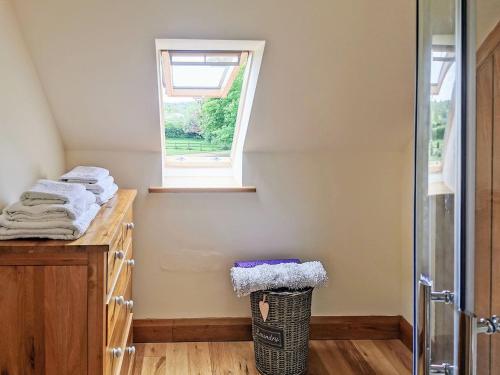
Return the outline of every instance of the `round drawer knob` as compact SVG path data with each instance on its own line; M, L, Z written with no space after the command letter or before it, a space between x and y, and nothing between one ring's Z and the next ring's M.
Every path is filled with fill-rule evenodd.
M125 305L130 312L133 310L134 303L133 300L129 300L125 302Z
M133 230L135 227L134 223L132 222L128 223L126 223L126 229Z
M120 349L119 347L117 348L112 348L111 351L111 355L115 358L119 358L123 355L123 351L121 347Z
M122 296L117 296L113 298L115 299L114 300L116 304L121 306L122 305L126 304L125 298Z
M128 346L130 347L126 347L126 352L130 355L131 355L135 354L136 350L135 346Z
M133 259L129 259L131 260L127 260L126 263L128 266L133 267L135 266L135 260Z
M124 251L120 250L120 251L115 252L114 257L115 255L115 258L120 260L123 259L124 259L125 255Z

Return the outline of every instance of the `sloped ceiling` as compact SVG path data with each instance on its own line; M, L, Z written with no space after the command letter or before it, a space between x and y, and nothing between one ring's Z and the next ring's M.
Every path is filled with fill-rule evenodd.
M500 20L500 0L477 0L476 4L477 12L477 35L478 47L495 26Z
M154 43L154 38L257 39L267 42L245 147L246 151L296 151L356 148L393 151L402 149L410 139L413 121L415 1L411 0L317 0L313 1L295 0L176 0L84 0L14 0L19 19L67 149L72 150L117 150L160 151L160 133Z

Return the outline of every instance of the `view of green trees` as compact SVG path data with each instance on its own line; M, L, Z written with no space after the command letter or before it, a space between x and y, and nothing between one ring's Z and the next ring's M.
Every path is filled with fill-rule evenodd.
M242 66L228 94L225 98L196 98L192 101L164 103L165 130L167 155L214 153L218 155L228 155L232 145L243 80L244 66Z
M444 143L445 132L448 121L448 115L450 108L451 103L448 99L448 101L431 101L431 127L432 135L431 133L430 154L430 161L438 161L442 160Z

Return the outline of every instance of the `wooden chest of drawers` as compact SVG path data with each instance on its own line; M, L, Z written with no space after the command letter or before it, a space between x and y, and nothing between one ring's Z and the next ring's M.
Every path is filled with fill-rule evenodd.
M119 190L117 196L103 206L86 234L76 241L30 240L0 241L0 374L7 375L43 374L75 375L80 374L99 375L132 374L135 349L132 344L132 321L133 311L132 288L132 269L134 265L132 243L133 224L132 215L132 204L136 195L136 190Z

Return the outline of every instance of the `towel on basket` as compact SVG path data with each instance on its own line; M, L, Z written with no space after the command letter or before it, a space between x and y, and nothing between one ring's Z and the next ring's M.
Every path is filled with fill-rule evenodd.
M29 206L44 204L68 204L66 203L74 204L77 200L82 198L85 194L86 190L84 186L80 184L72 184L48 180L38 180L36 184L22 194L20 199L23 204Z
M4 214L0 215L0 240L4 240L20 238L45 238L69 240L73 240L78 238L83 235L88 228L90 224L97 214L101 207L93 202L88 209L75 220L62 219L58 220L43 221L21 222L8 220Z
M284 288L295 290L299 290L309 287L315 287L324 286L328 279L326 272L320 261L313 261L299 264L293 263L285 263L273 265L265 264L259 265L252 268L231 267L231 276L234 290L239 297L248 295L253 292L261 290L266 290Z
M65 219L74 220L80 216L89 209L91 205L95 203L96 199L92 192L84 191L81 197L77 199L73 203L59 204L43 204L28 206L25 205L21 202L17 202L5 208L3 211L5 218L11 221L39 221L58 220Z
M60 180L63 181L75 183L96 183L109 175L109 171L104 168L92 166L77 166L70 171L60 177Z

